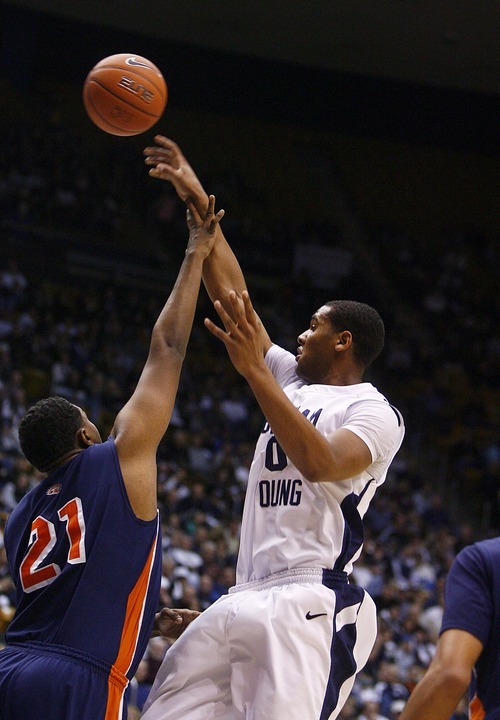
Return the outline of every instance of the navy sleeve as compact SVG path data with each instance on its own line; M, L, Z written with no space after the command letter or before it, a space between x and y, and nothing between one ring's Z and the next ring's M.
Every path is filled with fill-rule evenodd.
M449 629L460 629L468 632L475 636L483 645L487 644L493 617L493 604L491 594L490 571L485 556L475 544L463 549L456 557L450 569L445 586L445 605L442 624L441 633Z

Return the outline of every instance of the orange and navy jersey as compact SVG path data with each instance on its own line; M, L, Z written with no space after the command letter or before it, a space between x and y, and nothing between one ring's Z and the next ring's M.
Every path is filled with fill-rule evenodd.
M24 497L9 518L5 533L5 542L11 574L17 584L16 612L6 634L7 643L43 643L95 658L110 669L110 676L119 677L122 684L131 679L145 651L158 606L161 575L161 549L159 520L143 521L135 516L128 499L113 438L90 447L50 474L34 489Z
M483 704L475 694L469 702L469 716L470 720L485 720L486 716Z
M470 720L500 720L500 537L477 542L464 548L456 557L450 569L445 586L445 605L441 630L460 629L470 633L480 640L483 646L481 655L475 666L470 688Z

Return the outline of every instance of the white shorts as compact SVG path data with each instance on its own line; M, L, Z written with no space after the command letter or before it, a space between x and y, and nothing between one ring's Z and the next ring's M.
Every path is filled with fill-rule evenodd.
M366 663L376 638L376 610L372 599L362 588L340 580L334 572L314 569L301 569L271 576L263 580L234 587L198 617L167 652L141 716L145 720L334 720L348 697L356 675Z

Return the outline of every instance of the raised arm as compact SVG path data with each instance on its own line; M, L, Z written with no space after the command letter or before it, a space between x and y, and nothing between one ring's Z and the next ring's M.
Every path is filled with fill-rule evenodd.
M153 519L157 511L156 487L157 483L156 458L157 447L167 428L172 414L182 366L193 321L200 287L203 262L209 254L215 240L215 232L224 211L214 214L214 197L211 196L202 221L193 206L188 212L189 239L185 256L173 289L152 330L149 354L133 395L117 416L111 433L115 440L124 481L132 507L139 518L146 520Z
M146 165L151 166L149 172L150 176L171 182L181 200L185 202L191 200L202 217L206 210L208 202L208 197L199 179L177 144L172 140L161 135L156 135L154 139L157 145L145 148L144 152ZM239 298L246 286L242 270L237 259L223 234L222 230L219 226L216 231L216 239L212 251L204 264L202 278L208 294L212 301L219 300L227 312L232 312L228 298L230 291L234 291ZM267 349L272 344L266 332L267 339Z

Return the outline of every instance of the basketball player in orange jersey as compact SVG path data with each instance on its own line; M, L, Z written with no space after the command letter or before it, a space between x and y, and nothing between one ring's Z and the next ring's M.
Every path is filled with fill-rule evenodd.
M364 371L383 349L384 325L376 310L360 302L331 300L313 312L309 326L299 335L296 355L273 344L251 304L239 265L219 227L216 242L204 265L203 280L222 322L222 328L206 319L206 327L223 342L234 365L249 384L267 420L257 443L246 492L237 565L237 584L201 614L167 653L145 705L143 720L335 720L371 650L377 633L375 604L363 588L349 583L349 575L363 548L363 517L378 487L384 482L390 464L405 436L402 416L372 384L363 381ZM194 202L199 212L204 212L209 198L177 145L167 138L155 136L156 146L144 150L151 176L172 182L182 200Z
M158 608L161 574L161 543L157 501L156 449L169 424L198 297L203 263L215 241L215 230L224 211L214 214L213 195L201 220L194 209L188 213L189 241L176 283L153 328L148 357L133 395L117 415L109 438L103 443L98 430L82 409L58 396L41 400L26 412L19 426L20 445L27 459L47 476L21 500L8 519L4 538L11 574L17 587L16 611L6 633L7 647L0 652L0 717L11 720L127 720L125 692L143 656ZM157 619L160 630L169 635L176 634L195 614L165 611Z

